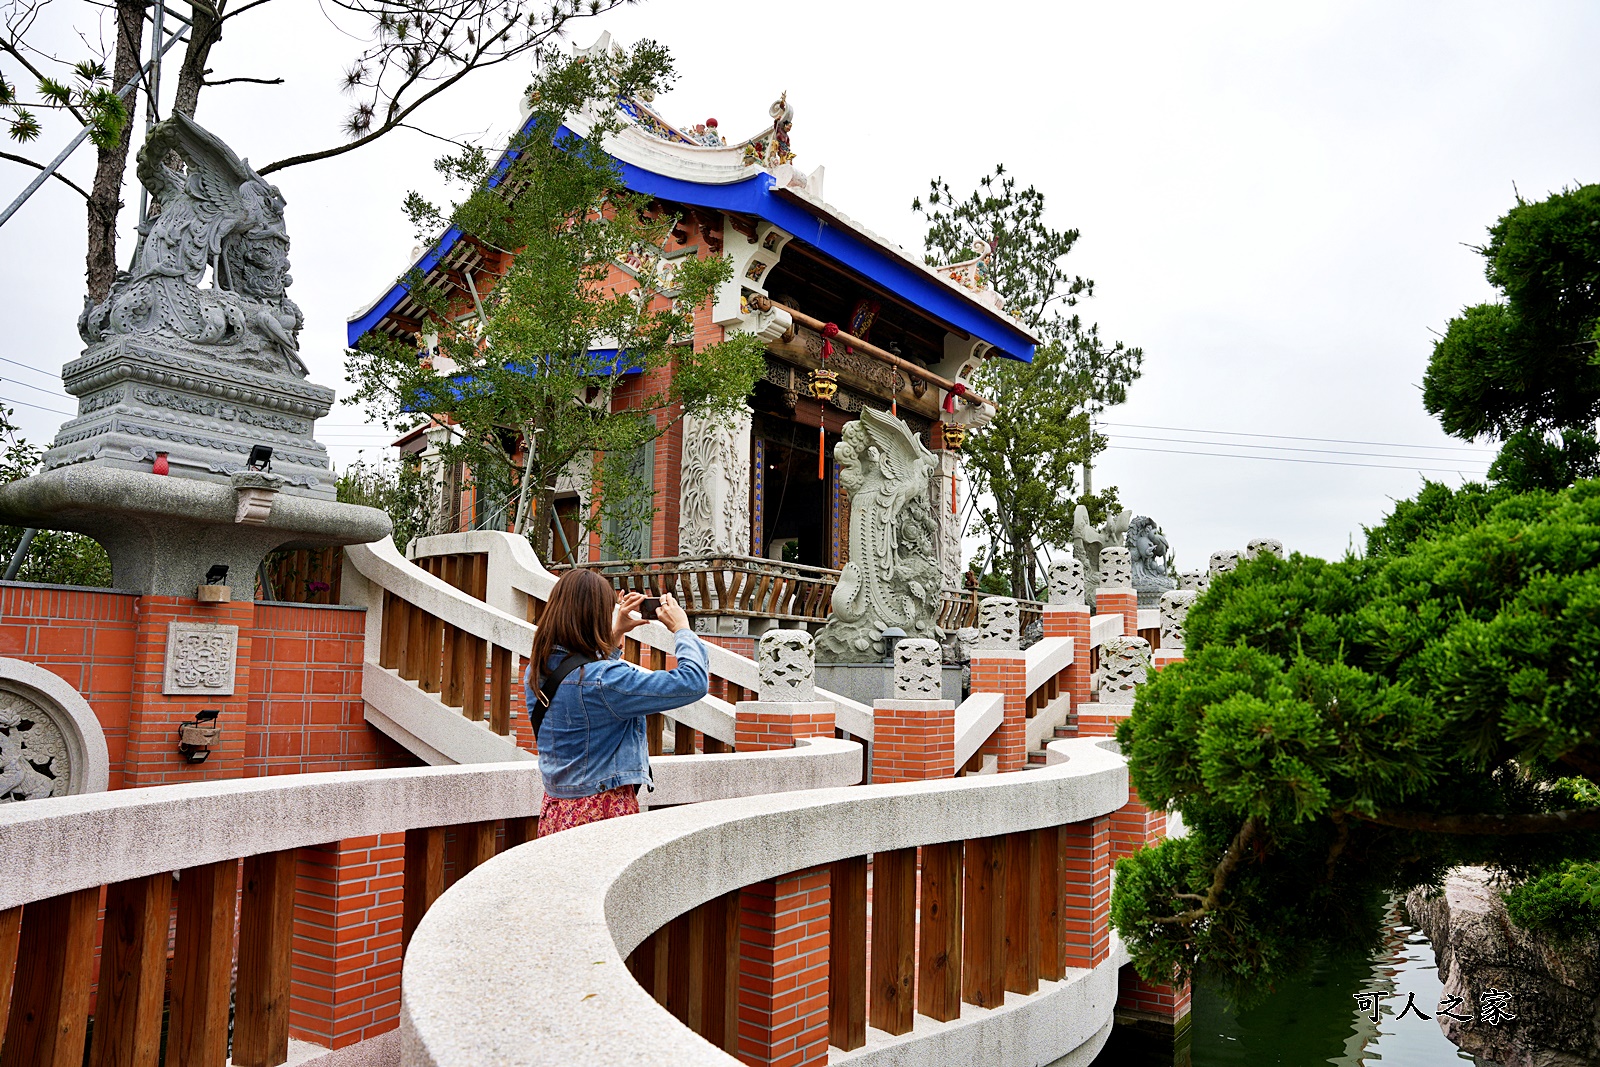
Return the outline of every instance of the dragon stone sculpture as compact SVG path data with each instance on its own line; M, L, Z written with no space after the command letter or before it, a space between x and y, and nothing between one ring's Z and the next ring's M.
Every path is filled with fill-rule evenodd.
M880 662L888 655L882 631L898 626L910 638L938 638L936 619L940 595L940 571L936 547L937 534L928 487L938 461L900 419L867 407L859 419L846 427L834 453L841 484L850 497L850 560L845 564L832 597L832 616L816 638L819 659L831 662Z
M1126 536L1132 567L1132 585L1138 595L1138 606L1143 607L1155 607L1159 605L1163 593L1177 588L1177 581L1167 574L1166 562L1170 555L1170 546L1153 519L1146 516L1135 516L1129 525Z
M271 446L273 475L288 493L333 500L334 490L326 449L311 436L315 419L328 414L335 391L311 382L298 348L303 313L287 295L290 279L284 196L219 139L180 112L153 127L138 155L137 173L159 209L141 228L129 269L119 273L104 301L87 303L77 325L86 350L61 373L67 391L80 399L78 415L64 424L44 460L45 471L85 462L131 470L167 466L175 477L225 482L242 471L254 445Z

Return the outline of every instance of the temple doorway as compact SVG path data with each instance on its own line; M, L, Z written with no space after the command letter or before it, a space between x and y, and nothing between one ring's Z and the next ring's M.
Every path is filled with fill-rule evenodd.
M830 567L831 539L828 480L818 480L817 430L791 422L783 423L757 418L754 455L762 464L760 517L753 513L752 520L761 522L761 556L816 567Z

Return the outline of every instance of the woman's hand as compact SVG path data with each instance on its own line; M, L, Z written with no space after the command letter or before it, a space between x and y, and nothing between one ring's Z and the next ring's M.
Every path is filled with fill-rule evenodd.
M657 611L657 620L674 633L689 629L689 620L685 611L670 594L664 594L661 598L659 607Z
M619 595L614 617L613 644L619 648L626 633L649 622L635 613L646 598L645 594L636 592L624 592Z

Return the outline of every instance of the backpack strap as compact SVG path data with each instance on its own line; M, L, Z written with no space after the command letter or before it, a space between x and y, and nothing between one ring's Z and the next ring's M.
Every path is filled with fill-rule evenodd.
M598 661L597 657L567 653L554 670L539 679L536 689L536 699L533 707L529 708L530 720L536 740L545 715L557 689L568 675L586 665Z

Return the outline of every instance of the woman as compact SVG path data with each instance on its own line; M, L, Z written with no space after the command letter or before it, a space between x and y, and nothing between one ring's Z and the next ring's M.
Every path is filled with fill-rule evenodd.
M634 613L645 598L640 593L615 594L607 580L585 569L573 569L558 579L538 624L526 679L527 705L537 723L539 708L545 710L536 732L545 797L538 832L540 837L589 822L639 812L638 787L651 784L645 716L686 706L707 695L707 653L699 638L690 630L687 615L671 596L662 596L656 619L676 633L676 669L652 672L619 659L624 635L647 621Z

